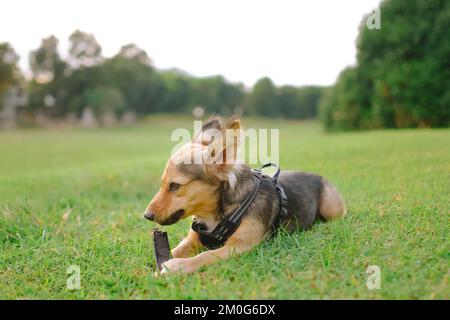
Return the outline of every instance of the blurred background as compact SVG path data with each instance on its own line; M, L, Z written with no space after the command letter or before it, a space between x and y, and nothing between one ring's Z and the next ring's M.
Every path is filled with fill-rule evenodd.
M421 127L444 127L450 124L450 3L444 0L394 0L314 1L133 1L18 1L3 2L0 23L0 125L2 129L36 126L58 128L70 126L97 127L133 124L138 119L158 113L183 114L201 116L214 113L226 115L234 114L295 119L319 119L326 130Z

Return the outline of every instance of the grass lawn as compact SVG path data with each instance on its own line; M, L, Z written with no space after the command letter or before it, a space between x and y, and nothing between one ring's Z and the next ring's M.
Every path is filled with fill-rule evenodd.
M343 194L348 206L348 217L334 222L316 224L311 230L290 235L282 234L240 257L221 262L188 276L156 277L150 232L155 225L143 219L143 211L158 188L159 178L174 143L170 141L170 132L177 127L193 128L189 119L158 116L137 127L99 130L73 130L53 131L35 130L0 132L0 299L52 298L147 299L283 298L288 299L333 298L390 298L449 299L450 130L390 130L333 134L323 133L317 123L251 120L243 125L280 128L282 168L303 170L322 174L334 183ZM72 291L66 289L67 269L71 265L79 265L81 270L81 289ZM366 285L368 265L378 265L381 270L381 290L369 290ZM182 239L189 227L189 221L183 221L167 228L172 248Z

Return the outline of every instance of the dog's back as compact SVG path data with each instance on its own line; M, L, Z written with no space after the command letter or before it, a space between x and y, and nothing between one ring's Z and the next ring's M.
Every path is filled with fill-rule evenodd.
M312 225L316 219L320 218L328 220L344 216L346 212L345 204L341 196L334 186L329 183L326 179L318 175L309 173L290 171L282 171L279 178L280 183L284 189L288 199L288 210L289 214L286 220L288 220L288 230L292 231L297 228L306 229Z

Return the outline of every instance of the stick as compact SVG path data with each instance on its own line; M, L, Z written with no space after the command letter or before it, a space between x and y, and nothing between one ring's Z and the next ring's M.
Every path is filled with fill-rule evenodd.
M155 254L156 262L157 266L160 271L162 270L162 264L171 259L171 255L167 232L162 231L158 229L154 229L153 232L154 254Z

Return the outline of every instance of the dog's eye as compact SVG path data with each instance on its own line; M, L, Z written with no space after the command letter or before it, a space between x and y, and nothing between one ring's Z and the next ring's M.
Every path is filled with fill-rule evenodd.
M176 183L170 183L169 188L170 191L173 192L177 191L181 186L180 184Z

